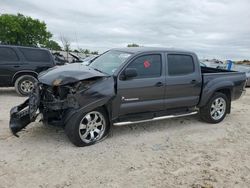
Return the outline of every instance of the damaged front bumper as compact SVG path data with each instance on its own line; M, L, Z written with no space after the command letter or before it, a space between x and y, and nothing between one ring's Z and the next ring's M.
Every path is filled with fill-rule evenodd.
M10 120L9 125L10 129L13 134L14 135L18 137L17 133L26 127L27 125L35 120L39 113L37 113L40 101L40 97L38 92L33 92L35 93L31 93L29 99L28 99L23 103L17 106L13 107L10 111Z
M59 99L54 97L54 95L48 92L48 88L44 88L36 86L34 91L30 95L28 99L21 104L12 108L10 111L10 119L9 126L11 131L14 135L18 137L17 133L24 129L27 125L36 120L39 114L41 114L42 120L47 123L57 125L63 125L68 117L72 113L69 113L70 109L75 109L79 108L79 105L75 98L72 94L68 94L65 99Z

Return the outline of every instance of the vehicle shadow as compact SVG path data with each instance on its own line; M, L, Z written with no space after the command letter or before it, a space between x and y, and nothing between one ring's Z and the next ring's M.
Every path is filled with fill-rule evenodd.
M112 143L112 139L117 139L124 136L129 135L133 137L137 137L138 135L142 136L146 134L158 132L166 132L180 129L190 127L203 126L199 120L197 116L192 116L188 117L183 117L152 122L143 123L130 125L118 126L113 126L110 134L107 139ZM20 137L25 140L34 144L35 143L41 145L51 143L49 144L66 145L72 145L65 133L63 127L61 127L50 125L45 125L41 123L34 123L33 125L27 126L25 130L19 133Z

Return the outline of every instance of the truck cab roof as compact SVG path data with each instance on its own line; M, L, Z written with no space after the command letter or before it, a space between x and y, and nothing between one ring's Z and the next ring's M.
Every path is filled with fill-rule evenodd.
M153 52L164 52L181 53L194 54L193 52L179 49L172 48L156 47L127 47L123 48L114 48L110 50L124 51L123 52L131 53L135 54L134 53Z

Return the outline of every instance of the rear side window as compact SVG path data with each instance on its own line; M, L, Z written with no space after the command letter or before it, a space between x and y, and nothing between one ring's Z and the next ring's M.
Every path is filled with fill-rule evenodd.
M15 51L11 48L4 47L0 47L0 61L19 61L19 59Z
M32 49L20 48L21 53L22 53L27 61L34 62L50 62L50 57L47 51L38 49Z
M136 68L137 70L138 76L135 78L145 78L156 77L160 77L161 75L161 66L162 64L161 59L161 55L145 55L139 57L133 61L128 65L128 68Z
M171 54L167 56L168 62L168 74L172 76L177 75L182 75L189 74L194 72L195 68L192 56L188 55L181 55L175 54Z

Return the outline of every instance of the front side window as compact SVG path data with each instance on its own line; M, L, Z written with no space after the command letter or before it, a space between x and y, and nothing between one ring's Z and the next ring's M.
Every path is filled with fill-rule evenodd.
M34 49L20 48L20 50L24 56L27 61L32 62L50 62L50 57L47 51L38 49Z
M161 68L162 64L161 59L161 55L156 54L154 55L147 55L141 56L137 58L132 62L129 64L127 68L134 68L136 69L138 74L136 78L145 78L156 77L160 77L161 75Z
M17 61L19 60L17 55L15 51L13 49L5 47L0 47L0 61L11 61L9 62L13 61Z
M111 50L107 52L98 57L92 62L91 62L89 66L100 71L105 73L109 75L113 75L113 74L117 69L117 68L121 66L124 61L132 55L129 53L113 50Z
M168 73L170 76L183 75L189 74L193 73L195 69L193 60L192 56L188 55L176 54L170 54L167 56L168 62Z

